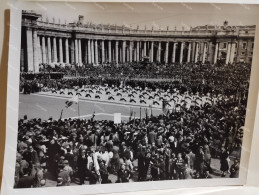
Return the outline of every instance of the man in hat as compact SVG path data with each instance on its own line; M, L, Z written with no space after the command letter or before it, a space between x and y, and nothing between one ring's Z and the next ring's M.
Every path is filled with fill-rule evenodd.
M84 150L82 150L78 157L77 163L78 167L78 174L80 181L80 185L84 184L85 177L87 165L87 160L86 151Z
M197 153L195 157L195 162L196 174L200 176L203 176L204 172L204 161L205 159L203 150L203 146L199 146L198 152Z

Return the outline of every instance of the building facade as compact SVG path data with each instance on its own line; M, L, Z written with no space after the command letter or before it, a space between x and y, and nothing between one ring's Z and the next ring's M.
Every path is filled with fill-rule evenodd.
M164 64L177 63L188 63L192 62L213 63L220 61L226 64L238 63L240 62L251 63L252 59L254 42L255 26L228 26L227 21L221 26L200 26L186 30L167 30L142 29L123 26L83 24L83 16L79 16L78 22L67 24L61 24L53 19L52 22L41 20L41 15L31 11L22 11L22 18L21 60L21 72L39 72L39 64L75 64L79 66L84 66L84 64L95 64L114 63L118 65L124 63L128 63L142 61L143 57L148 57L150 62L156 62Z

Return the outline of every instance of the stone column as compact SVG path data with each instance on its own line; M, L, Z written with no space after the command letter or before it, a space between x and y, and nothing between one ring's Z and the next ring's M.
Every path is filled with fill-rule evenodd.
M173 48L172 59L172 63L175 63L176 52L177 42L174 42Z
M234 41L231 45L231 46L230 60L229 61L231 65L234 61L235 51L235 49L236 44Z
M116 64L118 64L119 58L119 52L118 47L119 43L118 40L116 40L115 45L115 58Z
M38 58L39 64L42 63L42 52L40 42L40 36L38 36L37 39L38 55Z
M75 42L72 38L71 40L71 62L72 64L75 63Z
M92 62L92 60L91 55L92 57L91 52L91 42L88 38L87 42L88 56L88 64L91 64Z
M108 60L110 64L112 60L112 52L111 49L112 51L111 44L111 40L108 40Z
M78 66L79 64L79 58L78 45L78 39L75 39L75 62Z
M47 63L46 56L46 47L45 40L45 36L42 36L42 55L43 63Z
M122 62L122 47L123 46L119 47L119 61Z
M111 54L112 58L112 62L115 61L115 47L112 47L112 56Z
M196 47L195 42L192 42L192 57L191 61L194 62L195 60L195 49Z
M82 66L82 52L81 39L78 39L78 60L79 66Z
M125 63L125 59L126 55L125 56L126 52L125 49L126 51L126 41L123 40L122 45L122 63Z
M153 62L153 52L154 54L153 49L154 51L153 47L153 43L154 45L153 41L151 41L150 52L150 62Z
M157 61L160 62L161 62L161 43L159 40L158 46L157 57Z
M126 54L125 59L126 57L125 61L128 62L129 62L129 46L126 40L125 54L126 52L125 56Z
M65 41L65 54L66 52L65 57L66 55L65 59L66 57L66 63L69 64L69 49L68 38L66 38Z
M59 62L63 63L63 50L62 39L60 36L59 41Z
M95 61L97 65L99 63L98 54L98 40L95 40Z
M105 51L104 44L104 40L101 40L102 50L102 58L101 62L104 63L105 61Z
M139 61L139 51L140 53L139 41L137 41L137 47L136 51L137 49L136 54L136 60Z
M39 66L38 51L38 41L37 32L35 29L33 32L33 40L32 38L33 44L33 70L35 73L39 72Z
M187 63L191 62L190 61L191 55L191 42L189 42L188 45L188 50L187 59Z
M135 42L133 42L133 46L134 52L133 50L134 61L137 61L137 51Z
M27 28L29 29L26 30L27 42L27 63L28 71L34 71L33 62L34 64L33 57L33 40L32 29Z
M214 59L214 64L217 63L218 54L218 50L219 44L217 41L215 48Z
M85 51L84 56L84 63L87 64L88 62L88 44L87 43L88 41L84 39L83 44L84 42L84 53Z
M230 53L231 47L231 43L228 43L227 48L227 52L226 59L225 63L228 64L230 59Z
M168 62L168 54L169 46L169 42L166 42L165 55L165 59L164 60L166 65Z
M204 43L203 51L202 62L203 63L205 63L207 50L207 43Z
M133 45L132 42L133 41L130 41L129 48L129 62L132 62L132 54L133 46L131 45Z
M51 55L51 44L50 37L48 37L47 40L48 54L48 63L51 63L51 58L52 60Z
M197 41L196 45L195 56L195 61L194 59L195 63L198 61L199 49L199 43Z
M200 42L199 47L199 54L198 61L201 61L202 62L203 57L203 53L204 49L203 51L204 47L204 42Z
M146 45L146 41L142 42L144 43L144 56L146 56L146 50L147 46Z
M94 40L91 40L91 53L92 57L91 55L92 63L95 64L95 60L94 49Z
M181 42L180 54L180 58L179 62L182 63L183 59L183 52L184 42Z
M56 37L53 37L53 53L54 57L53 55L54 63L57 63L57 46Z

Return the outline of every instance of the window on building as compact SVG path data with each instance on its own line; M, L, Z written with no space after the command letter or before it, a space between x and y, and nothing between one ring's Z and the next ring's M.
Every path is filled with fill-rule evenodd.
M247 45L247 43L243 43L242 45L242 49L246 49Z
M253 55L253 52L251 52L251 55Z
M245 31L246 34L248 34L248 31Z
M241 55L245 55L245 52L242 52Z
M227 47L227 43L223 43L223 49L226 49Z
M252 46L252 50L254 47L254 44L253 42L251 48Z

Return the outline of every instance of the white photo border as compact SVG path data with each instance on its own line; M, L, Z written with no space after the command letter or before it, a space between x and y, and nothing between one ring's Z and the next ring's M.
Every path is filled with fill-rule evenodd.
M250 152L255 112L256 106L252 103L256 102L258 89L257 83L259 83L256 77L259 72L259 67L254 65L259 63L258 57L256 58L255 54L259 52L258 45L258 24L256 24L257 28L256 28L254 53L253 57L249 91L246 119L245 125L246 129L243 141L239 178L229 178L209 179L176 180L166 181L144 182L112 184L92 185L61 187L34 188L26 189L13 189L15 170L18 123L19 93L20 61L21 26L21 9L11 9L10 16L10 31L8 73L7 93L6 138L3 174L2 181L2 194L7 195L13 195L23 193L27 195L42 194L60 194L64 195L71 194L93 194L108 193L132 191L165 189L176 188L211 186L238 185L244 185L246 181L248 162Z

